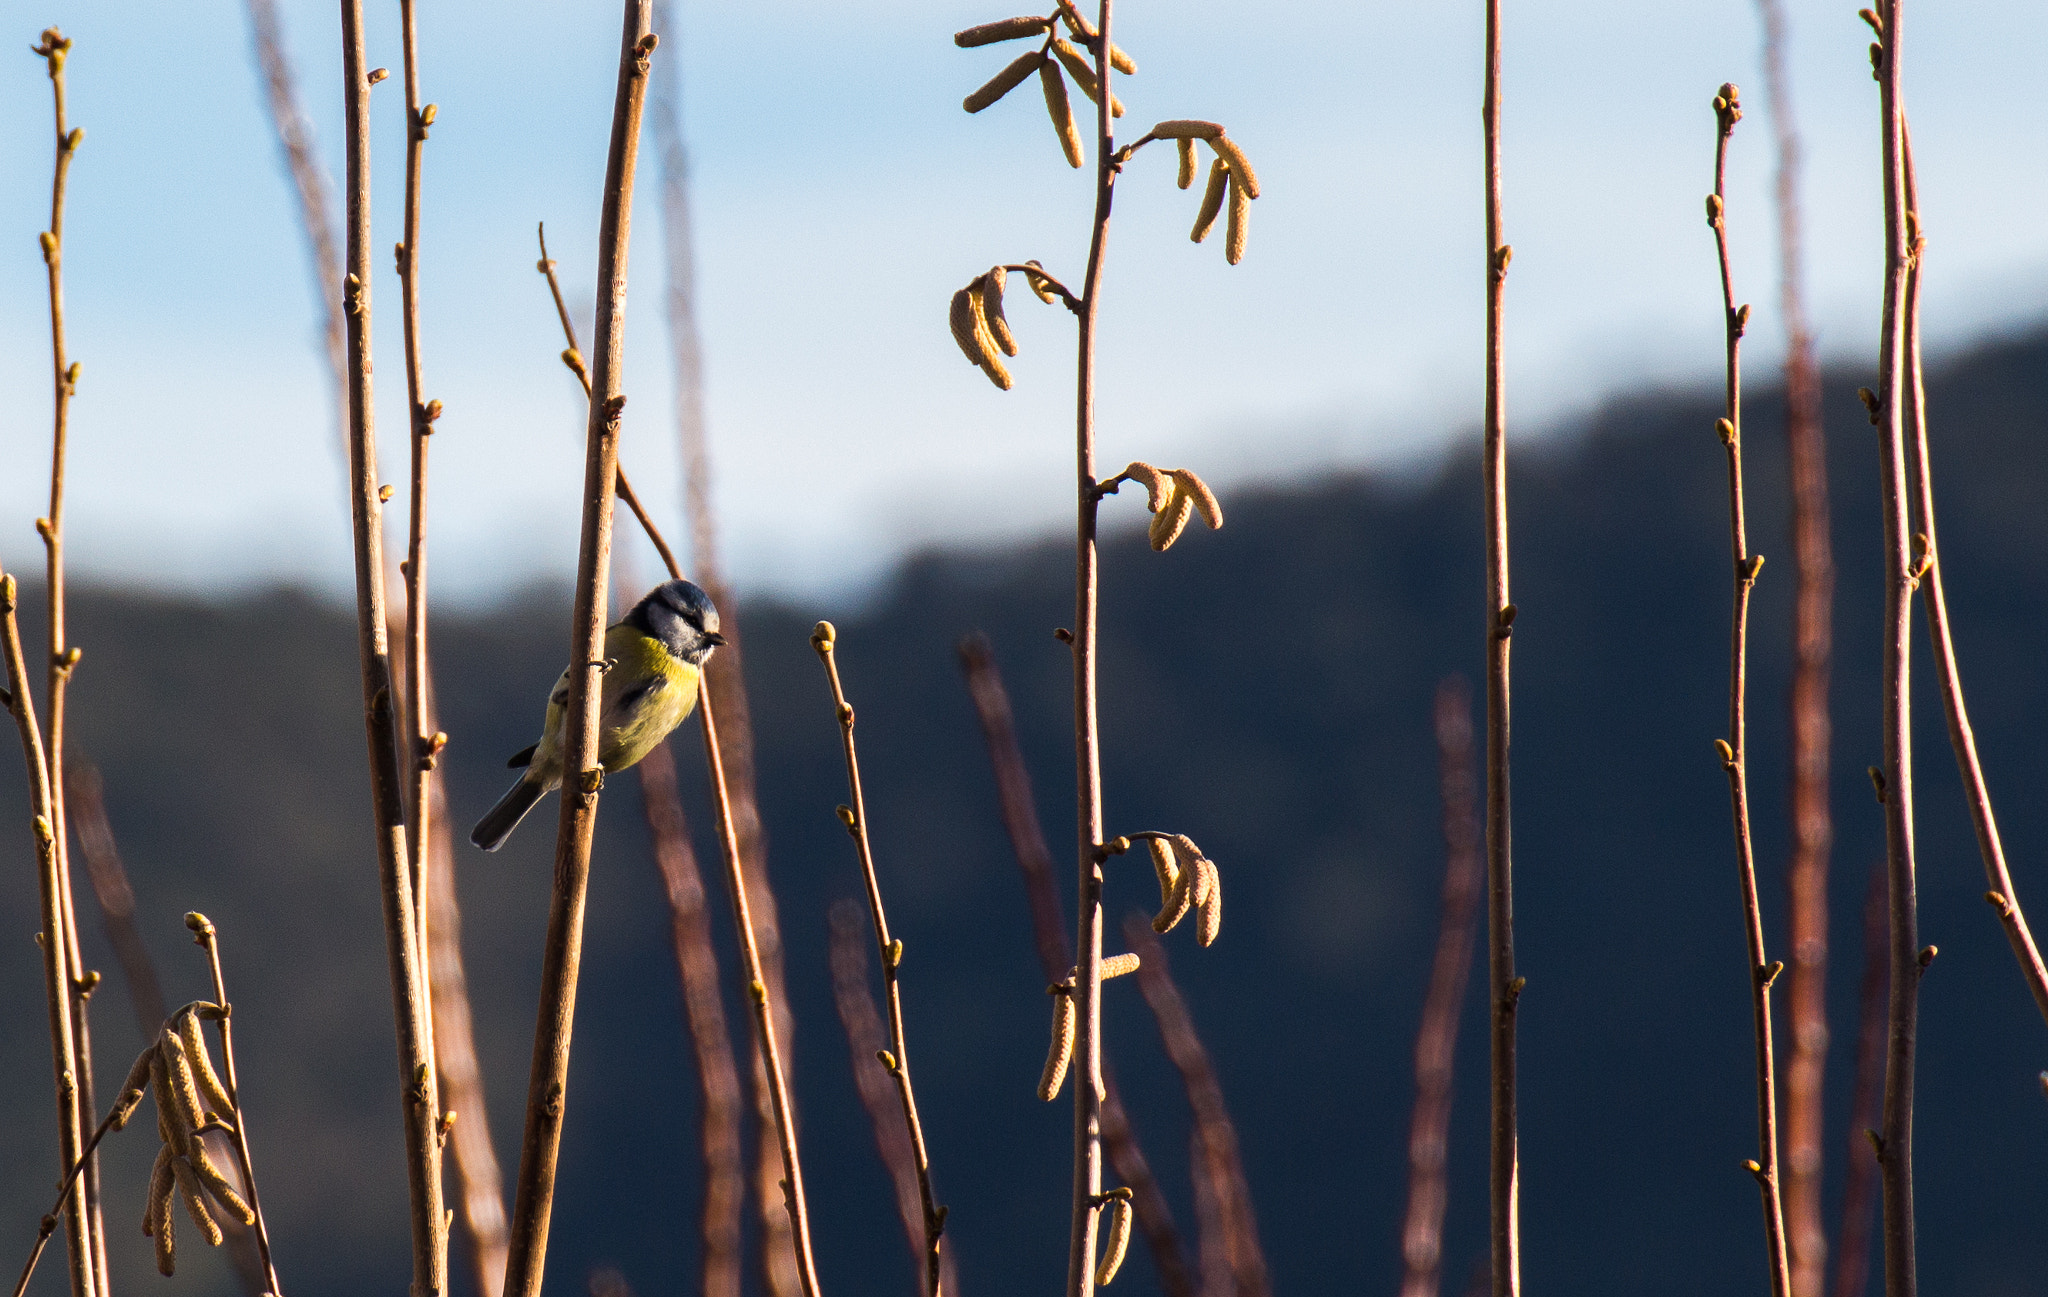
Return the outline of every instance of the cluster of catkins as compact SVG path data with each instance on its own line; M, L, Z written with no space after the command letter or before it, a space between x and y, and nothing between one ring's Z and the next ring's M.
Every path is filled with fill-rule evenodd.
M165 1277L174 1274L173 1197L181 1198L194 1225L212 1246L220 1246L224 1235L214 1217L215 1204L246 1226L255 1224L255 1213L210 1156L203 1136L210 1131L234 1132L235 1103L214 1068L201 1029L201 1021L222 1019L225 1010L202 1000L184 1006L175 1012L132 1068L122 1102L140 1103L142 1087L148 1085L157 1111L159 1136L163 1141L150 1178L142 1232L154 1238L158 1269Z

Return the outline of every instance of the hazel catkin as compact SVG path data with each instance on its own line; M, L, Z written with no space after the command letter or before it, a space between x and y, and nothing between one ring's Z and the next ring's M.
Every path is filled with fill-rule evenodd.
M1179 486L1190 498L1206 524L1213 530L1220 529L1223 524L1223 513L1219 502L1200 477L1190 469L1172 469L1172 477ZM1192 843L1187 843L1187 849L1192 849Z
M1209 234L1222 207L1229 178L1229 171L1222 158L1218 157L1212 164L1203 198L1190 237L1194 243L1202 243Z
M1043 54L1034 50L1021 55L1007 65L986 83L965 97L962 107L969 113L977 113L997 102L1031 75L1043 61Z
M1081 137L1071 107L1064 80L1057 63L1045 60L1038 68L1047 110L1065 155L1071 167L1079 169L1083 164Z
M1044 17L1020 16L978 25L956 33L954 39L956 47L969 48L1042 34L1051 21Z
M1152 550L1163 553L1179 538L1194 508L1192 499L1177 483L1167 506L1154 515L1148 530L1148 537Z
M1055 1011L1049 1052L1037 1089L1039 1100L1050 1102L1060 1092L1072 1055L1076 1038L1075 1006L1071 995L1064 992L1054 995Z
M1106 1287L1117 1274L1126 1254L1131 1235L1132 1205L1129 1197L1119 1196L1111 1203L1111 1219L1105 1251L1095 1275L1095 1286Z
M1233 171L1229 185L1225 251L1227 264L1234 265L1240 263L1247 247L1250 195Z
M1019 348L1005 318L1003 310L1003 297L1008 273L998 265L982 277L980 299L981 310L990 330L993 341L1006 356L1017 356Z
M1194 138L1183 137L1176 140L1178 158L1177 187L1183 190L1190 188L1196 175L1197 158Z

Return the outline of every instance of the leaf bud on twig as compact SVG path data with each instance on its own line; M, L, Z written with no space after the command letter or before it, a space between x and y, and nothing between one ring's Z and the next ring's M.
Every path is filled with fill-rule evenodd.
M822 620L815 624L811 639L811 643L815 651L822 653L833 651L836 643L836 627L829 621Z
M986 83L964 98L963 107L968 113L977 113L997 102L1031 75L1044 61L1043 53L1034 50L1020 56L1005 67Z
M1051 304L1059 299L1052 289L1050 278L1041 274L1033 274L1026 271L1027 283L1031 289L1044 303ZM1026 266L1042 268L1036 260L1024 262Z
M1044 17L1020 16L983 24L957 32L953 39L959 48L970 48L1042 34L1050 26L1051 18Z
M368 84L373 86L388 78L389 74L388 68L379 67L370 71L366 79Z

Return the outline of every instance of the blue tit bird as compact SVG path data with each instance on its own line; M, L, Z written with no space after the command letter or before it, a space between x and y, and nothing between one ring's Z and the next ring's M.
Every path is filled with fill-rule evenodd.
M604 640L598 743L598 761L607 775L635 765L695 709L704 662L726 640L719 632L719 616L708 595L691 581L677 579L657 587L638 602L622 620L607 629ZM472 830L471 842L486 851L497 851L542 796L562 786L561 730L570 686L566 668L550 694L541 740L508 759L510 768L525 767L522 776Z

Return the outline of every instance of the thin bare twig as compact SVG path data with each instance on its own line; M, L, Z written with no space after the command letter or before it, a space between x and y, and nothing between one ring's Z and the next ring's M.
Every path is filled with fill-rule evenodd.
M105 1136L124 1122L133 1107L126 1104L124 1096L96 1128L86 1143L81 1158L72 1165L62 1181L55 1204L39 1223L37 1238L13 1292L13 1297L23 1297L49 1239L54 1234L58 1224L58 1213L68 1205L73 1188L79 1183L81 1174L96 1155L98 1145Z
M740 1255L745 1189L734 1056L727 1031L700 870L686 828L671 753L663 743L638 764L643 790L643 809L669 901L678 971L700 1084L706 1187L700 1227L704 1243L702 1280L705 1297L737 1297L741 1282ZM543 225L540 230L541 257L536 268L546 277L568 347L562 358L589 395L591 385L556 272L556 263L547 257ZM627 502L672 579L684 576L671 547L631 488L622 466L615 473L619 497ZM790 1240L786 1213L763 1247ZM793 1278L794 1266L769 1262L766 1268L771 1280L786 1270ZM765 1072L757 1055L754 1077L765 1091ZM763 1117L763 1131L774 1122L772 1103Z
M1926 241L1920 222L1909 122L1901 124L1907 226L1911 242L1906 296L1907 456L1918 526L1915 540L1922 550L1918 566L1936 669L1944 700L1948 727L1989 887L1986 898L1997 914L2026 983L2044 1017L2048 1017L2048 972L2021 907L2006 862L2000 833L1969 718L1947 612L1931 475L1920 329L1920 297Z
M1434 718L1438 752L1442 827L1447 852L1439 934L1416 1042L1416 1097L1409 1137L1409 1190L1402 1234L1404 1273L1401 1297L1436 1297L1441 1290L1443 1221L1447 1203L1447 1148L1453 1090L1455 1047L1470 969L1478 905L1484 886L1483 846L1472 766L1473 752L1469 686L1455 674L1438 684Z
M778 1033L750 904L742 853L734 822L715 718L716 705L707 690L698 700L707 761L710 768L719 833L754 1018L758 1068L765 1072L783 1172L780 1184L789 1218L793 1258L804 1297L818 1297L819 1292L793 1114Z
M1048 984L1061 981L1074 963L1061 915L1054 861L1040 825L1028 773L1018 743L1009 698L986 637L976 634L961 641L957 650L994 769L1001 812L1023 879L1042 971ZM1101 1136L1119 1181L1132 1190L1135 1221L1144 1235L1165 1297L1195 1297L1196 1287L1170 1207L1153 1174L1121 1100L1114 1075L1105 1062Z
M1818 369L1804 302L1802 218L1798 187L1802 154L1787 67L1789 35L1782 0L1761 0L1765 85L1778 150L1775 185L1780 249L1780 299L1787 346L1784 368L1791 541L1795 571L1792 675L1788 703L1790 773L1788 811L1792 832L1787 871L1789 942L1786 1001L1791 1041L1785 1069L1783 1198L1793 1297L1823 1297L1827 1249L1822 1213L1825 1058L1829 1043L1825 991L1828 945L1827 883L1833 832L1828 798L1831 731L1829 695L1834 580L1826 454Z
M673 754L666 743L656 745L636 767L642 784L644 810L670 909L672 934L685 1014L699 1078L701 1113L701 1152L706 1176L700 1226L703 1241L702 1284L703 1297L739 1297L742 1279L742 1223L745 1199L739 1079L725 1014L701 871L683 818Z
M343 310L342 257L332 213L334 203L331 182L319 159L311 127L302 109L290 58L284 47L282 30L274 0L246 0L257 57L264 77L267 110L293 184L318 292L329 372L346 427L346 349Z
M386 490L379 487L371 370L370 137L369 96L374 80L366 65L361 0L344 0L342 7L342 77L347 128L347 273L343 281L348 360L350 492L357 596L358 637L373 812L403 1098L415 1297L437 1297L446 1290L446 1232L442 1201L437 1083L405 813L405 781L401 773L398 706L389 639L381 517Z
M841 819L855 842L883 973L890 1046L881 1059L895 1085L911 1147L922 1217L922 1265L928 1297L940 1297L942 1270L941 1241L947 1209L936 1204L931 1182L929 1158L914 1095L901 1002L900 977L903 943L891 938L873 859L854 735L855 711L847 701L837 664L836 633L830 622L819 622L810 640L825 669L841 736L851 805L840 808Z
M1890 920L1890 977L1887 1073L1881 1141L1887 1297L1912 1297L1917 1290L1912 1185L1913 1101L1919 979L1925 967L1918 942L1912 772L1910 669L1912 595L1918 579L1910 552L1907 428L1908 281L1914 249L1905 189L1904 110L1902 96L1902 0L1887 0L1879 6L1880 45L1873 47L1880 88L1886 241L1885 286L1876 413L1880 427L1881 493L1885 551L1884 570L1886 621L1882 648L1883 764L1880 774L1885 800Z
M1181 1076L1193 1116L1192 1145L1196 1157L1190 1169L1198 1190L1214 1202L1217 1237L1229 1280L1228 1290L1238 1297L1268 1297L1271 1291L1255 1213L1235 1131L1212 1063L1170 969L1166 951L1146 915L1133 912L1123 926L1127 947L1140 957L1136 975L1139 988L1156 1021L1165 1050ZM1211 1227L1203 1221L1203 1252L1208 1255Z
M1860 1006L1853 1093L1847 1141L1838 1248L1834 1260L1832 1297L1866 1297L1871 1231L1879 1194L1879 1158L1873 1155L1873 1144L1882 1116L1883 1083L1886 1055L1887 993L1889 977L1886 942L1888 916L1885 871L1881 865L1873 870L1864 907L1863 940L1864 959L1859 996Z
M1731 621L1729 739L1717 741L1730 792L1747 947L1756 1049L1756 1095L1759 1129L1759 1157L1748 1164L1762 1195L1769 1270L1774 1297L1790 1297L1790 1276L1779 1182L1775 1059L1769 991L1783 963L1767 963L1748 804L1746 695L1749 604L1755 583L1763 567L1763 556L1748 551L1742 456L1741 340L1749 317L1749 305L1736 306L1727 236L1725 170L1728 144L1741 114L1737 87L1725 82L1714 101L1717 124L1713 192L1708 201L1709 224L1713 230L1721 280L1726 362L1725 412L1717 427L1726 456L1734 591Z
M50 781L40 727L36 719L16 616L18 586L12 574L0 574L0 651L5 653L10 708L18 731L27 771L32 830L37 852L41 926L37 941L42 949L58 1121L60 1166L68 1170L82 1160L85 1137L78 1107L75 1067L74 1019L69 1009L68 989L73 983L73 967L64 932ZM95 1292L88 1218L81 1198L65 1203L65 1223L74 1297Z
M46 664L45 775L55 860L59 926L52 935L65 946L68 979L64 984L66 1011L72 1021L67 1068L74 1080L70 1096L78 1134L92 1123L95 1105L89 1014L90 980L82 963L69 870L69 834L61 772L64 764L68 684L83 652L67 643L64 513L70 403L76 392L81 367L69 359L63 290L64 219L69 169L85 132L68 124L65 69L72 42L54 27L45 30L34 52L44 59L52 90L54 151L48 229L39 237L46 268L53 401L49 509L36 527L46 546L47 654ZM81 1248L72 1252L74 1293L101 1293L108 1286L96 1156L88 1154L76 1212L82 1219Z
M925 1258L925 1224L916 1159L902 1115L898 1092L880 1056L887 1051L887 1031L868 984L869 961L865 931L870 925L859 902L843 897L828 909L829 959L836 1007L846 1036L857 1091L868 1116L878 1153L890 1177L913 1263L922 1269ZM953 1250L944 1249L940 1258L940 1287L944 1293L958 1294Z
M624 403L621 374L631 207L649 63L657 43L650 30L650 0L625 0L618 76L598 241L597 347L587 428L579 561L562 728L564 783L525 1123L512 1220L505 1292L518 1297L536 1297L541 1287L561 1136L595 815L603 773L597 761L601 650L606 620L618 443Z
M186 927L194 933L194 942L206 952L217 1005L221 1011L216 1023L222 1046L224 1076L228 1097L234 1102L233 1144L250 1208L255 1218L254 1227L261 1262L269 1284L269 1294L283 1297L261 1208L259 1191L248 1141L246 1112L241 1099L232 1040L232 1006L226 995L217 932L214 926L204 915L195 912L185 915Z
M1504 344L1505 281L1513 253L1503 233L1501 158L1501 0L1486 0L1485 88L1483 106L1487 288L1486 382L1483 459L1486 508L1488 677L1487 684L1486 830L1489 961L1488 998L1491 1009L1491 1115L1490 1220L1491 1285L1494 1297L1519 1297L1519 1180L1516 1075L1516 1013L1524 982L1514 969L1510 771L1511 633L1516 611L1510 592Z

